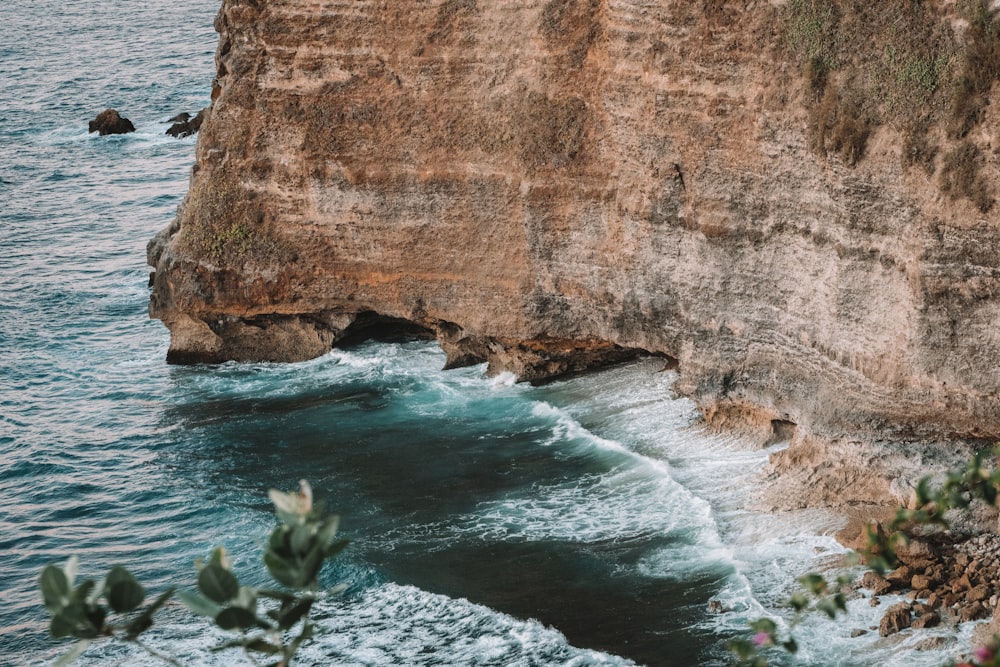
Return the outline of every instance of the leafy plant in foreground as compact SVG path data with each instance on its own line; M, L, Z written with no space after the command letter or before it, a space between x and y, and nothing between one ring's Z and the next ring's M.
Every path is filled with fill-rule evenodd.
M341 591L343 587L320 592L319 574L326 561L336 556L349 542L336 539L339 517L325 516L321 508L314 508L311 487L303 480L298 493L268 492L281 522L272 532L264 550L263 559L268 572L283 589L258 589L242 585L233 571L223 548L214 549L207 563L197 562L197 592L180 591L177 596L192 613L210 618L221 629L238 633L237 637L212 649L218 651L239 648L257 665L257 655L272 659L270 667L287 667L302 644L313 636L312 607L316 601ZM104 638L135 644L170 665L181 665L177 660L146 645L140 637L154 625L154 615L175 594L176 586L171 586L145 607L146 590L125 567L113 566L100 585L89 579L74 587L79 562L74 555L63 567L50 564L43 569L39 582L45 605L51 615L50 632L54 638L74 637L81 640L53 664L63 666L81 656L93 640Z

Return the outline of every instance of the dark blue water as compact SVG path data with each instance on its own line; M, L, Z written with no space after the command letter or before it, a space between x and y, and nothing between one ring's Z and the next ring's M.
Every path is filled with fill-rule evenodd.
M83 576L96 576L114 563L126 563L155 591L172 582L191 587L194 559L224 544L247 581L264 583L257 542L274 525L266 489L295 487L302 477L339 512L353 545L326 575L326 584L348 583L348 595L319 609L319 637L303 651L303 665L671 665L726 664L725 642L759 614L788 619L778 605L796 576L839 549L827 535L837 519L816 512L772 517L744 509L767 453L699 431L694 407L670 393L674 376L649 359L537 389L483 376L483 367L443 372L444 355L430 343L370 343L300 364L169 368L164 362L168 332L147 316L145 242L170 221L186 189L195 140L166 137L167 117L206 106L213 69L215 1L21 0L0 5L0 426L0 664L44 664L65 648L49 640L35 580L42 565L78 554ZM803 664L937 664L943 654L849 638L850 630L876 621L862 600L851 620L834 623L812 617L799 630ZM239 665L239 657L208 652L220 635L171 604L149 642L191 664ZM111 105L139 128L134 135L101 138L86 134L87 121ZM81 664L156 664L130 649L94 645ZM709 600L720 600L728 612L709 613Z

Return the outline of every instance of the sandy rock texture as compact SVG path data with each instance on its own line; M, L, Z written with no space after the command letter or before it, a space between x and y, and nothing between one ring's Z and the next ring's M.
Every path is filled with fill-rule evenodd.
M340 339L384 326L411 326L440 340L452 366L482 362L535 381L646 351L679 363L678 391L696 400L711 424L749 428L763 441L793 437L790 453L808 472L838 465L817 443L1000 436L1000 220L987 198L947 196L939 178L951 140L933 128L943 147L918 166L905 161L902 130L885 123L866 128L864 153L809 138L814 90L783 36L790 3L761 1L621 0L437 0L223 0L216 26L220 35L212 106L201 129L189 193L174 223L150 243L149 260L156 269L150 311L172 330L170 361L301 360L321 354ZM980 184L996 184L997 113L988 106L966 139L984 156ZM893 494L881 477L857 501ZM858 476L871 473L863 452L849 464ZM941 2L939 20L947 27L952 3Z

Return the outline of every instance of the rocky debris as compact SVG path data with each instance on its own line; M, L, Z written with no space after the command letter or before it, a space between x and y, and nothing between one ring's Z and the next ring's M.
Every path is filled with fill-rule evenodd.
M862 578L861 586L866 589L871 590L874 596L882 595L892 589L892 585L884 577L873 571L867 571Z
M164 132L168 135L179 138L190 136L198 132L206 116L208 109L207 108L200 110L193 118L189 113L184 112L173 117L167 121L173 124Z
M911 604L903 602L892 606L887 610L880 623L879 632L882 637L887 637L911 626Z
M868 630L864 629L853 629L850 634L851 638L855 638L866 635L868 634Z
M911 627L916 629L927 628L931 628L940 625L941 621L940 615L935 612L929 612L921 615L911 623Z
M865 573L860 586L872 592L872 605L877 604L878 597L887 593L904 594L910 602L899 603L886 610L879 632L896 632L903 627L932 628L944 622L959 623L984 619L992 614L1000 598L1000 535L984 534L968 537L950 533L911 540L907 548L896 550L900 565L883 578L874 572ZM917 617L911 622L907 617L905 626L900 626L904 615L901 610L904 606Z
M117 110L109 108L98 114L95 119L89 122L88 133L98 132L100 136L112 134L123 134L130 133L135 131L135 127L131 121L121 116Z

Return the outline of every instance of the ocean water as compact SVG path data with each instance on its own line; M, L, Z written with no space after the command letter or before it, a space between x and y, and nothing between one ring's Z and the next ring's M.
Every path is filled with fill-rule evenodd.
M78 554L83 576L95 577L117 562L126 564L155 592L172 583L193 588L193 561L217 545L226 546L242 579L265 583L257 545L274 524L267 488L293 489L303 477L342 517L342 530L354 543L325 574L325 584L347 583L346 595L319 606L317 638L302 651L302 665L725 665L727 639L745 635L746 620L768 614L786 625L790 619L782 604L800 573L830 566L843 551L830 536L840 519L820 511L769 516L744 509L769 451L700 430L693 405L672 395L673 374L652 358L535 388L485 376L482 367L443 372L444 356L432 342L370 342L304 363L168 367L164 361L169 336L161 324L147 319L146 241L170 221L186 189L195 140L166 137L167 117L206 106L213 70L215 1L21 0L0 5L0 330L0 665L47 664L66 647L49 639L35 579L43 565ZM875 633L851 639L851 630L877 624L879 614L863 598L852 601L848 620L808 616L794 631L803 648L796 659L775 655L776 665L937 665L967 646L971 626L881 641ZM194 666L242 664L240 656L207 650L222 634L171 604L148 642ZM108 106L117 108L139 128L131 135L101 138L87 134L87 121ZM158 664L127 647L94 645L79 664ZM944 637L942 650L917 650L920 639Z

